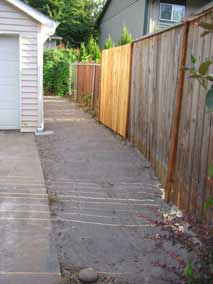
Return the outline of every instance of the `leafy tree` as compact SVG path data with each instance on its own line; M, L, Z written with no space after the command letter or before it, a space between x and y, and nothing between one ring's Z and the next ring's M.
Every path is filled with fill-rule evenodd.
M132 37L128 30L126 26L123 26L123 28L120 40L118 42L118 46L124 45L132 42Z
M24 0L22 1L28 4L47 15L56 20L60 21L63 15L64 6L64 1L62 0Z
M96 20L100 10L100 2L92 0L65 0L65 5L63 14L63 18L60 25L58 29L58 34L62 36L68 44L69 46L74 47L79 47L82 41L87 43L92 33L96 38L98 34L96 27Z
M72 47L80 47L81 42L88 42L88 41L92 33L96 38L98 35L96 24L96 20L106 0L35 0L21 0L30 5L49 16L56 20L60 22L60 24L56 32L58 35L62 36L67 46Z
M113 48L114 44L112 40L110 35L109 35L104 45L104 49L108 49Z

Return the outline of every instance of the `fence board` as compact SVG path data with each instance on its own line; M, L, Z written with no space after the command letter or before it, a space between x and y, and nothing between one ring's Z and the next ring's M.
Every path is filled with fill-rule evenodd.
M107 126L117 133L124 137L126 136L127 129L126 125L128 117L129 93L130 74L131 57L132 46L133 45L129 44L124 46L114 48L102 51L101 77L101 88L100 111L100 121Z

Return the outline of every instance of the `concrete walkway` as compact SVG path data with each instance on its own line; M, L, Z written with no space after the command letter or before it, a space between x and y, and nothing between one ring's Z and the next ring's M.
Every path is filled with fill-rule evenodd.
M118 137L105 127L99 124L74 103L64 98L47 97L45 105L46 123L46 129L54 132L49 136L37 137L37 141L40 152L44 172L49 193L53 196L51 211L53 217L54 231L59 259L62 269L67 269L74 273L85 267L93 267L103 275L111 277L115 282L107 280L99 283L151 284L166 283L160 279L165 276L165 272L152 264L157 261L172 263L171 259L161 251L150 237L159 233L151 221L157 219L158 212L170 209L162 200L158 181L148 163L140 153L132 145L127 145ZM168 242L163 243L168 248Z
M56 251L52 240L50 218L48 203L48 198L35 141L34 135L30 134L21 134L17 132L0 132L0 241L0 284L58 284L60 280L60 274Z

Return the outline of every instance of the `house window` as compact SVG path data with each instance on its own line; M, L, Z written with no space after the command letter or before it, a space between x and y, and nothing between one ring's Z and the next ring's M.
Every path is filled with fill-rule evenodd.
M160 19L161 21L178 22L182 21L185 15L185 7L184 5L180 5L164 3L160 3Z

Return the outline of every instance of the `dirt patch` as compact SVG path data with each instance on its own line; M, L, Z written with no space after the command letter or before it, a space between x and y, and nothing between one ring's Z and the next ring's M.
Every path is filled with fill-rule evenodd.
M50 206L53 206L58 204L59 205L60 204L60 200L57 194L55 193L49 193L48 196L48 202Z
M77 276L80 268L92 267L103 276L100 283L121 284L153 284L172 283L171 281L165 282L161 277L166 275L164 270L152 264L158 261L171 264L173 260L168 257L160 246L156 248L156 242L146 237L151 235L156 236L160 230L154 226L154 221L161 218L161 212L169 212L170 208L161 198L160 184L149 164L136 148L124 142L110 131L98 123L75 104L64 98L52 98L46 98L45 110L47 130L53 130L55 135L36 137L45 178L49 194L53 197L50 202L51 215L53 216L52 224L61 270L66 272L64 281L74 284L79 284ZM165 241L164 246L170 247ZM177 253L182 253L178 247Z

